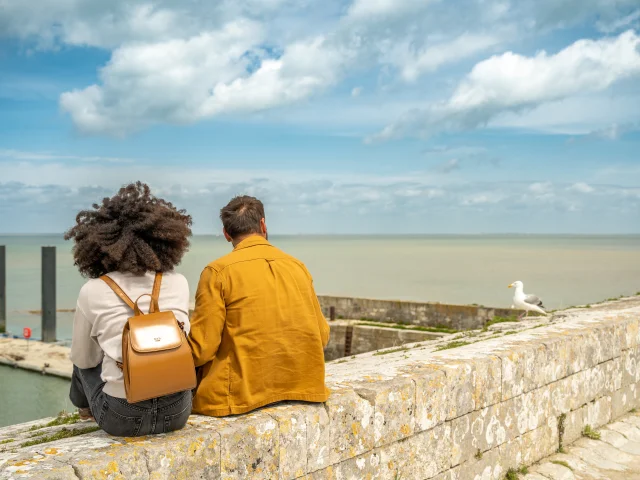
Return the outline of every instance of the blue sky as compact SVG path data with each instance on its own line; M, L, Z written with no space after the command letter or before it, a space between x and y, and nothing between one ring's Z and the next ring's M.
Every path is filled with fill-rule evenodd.
M155 192L193 213L196 233L218 232L217 210L235 194L258 195L265 203L271 233L640 233L640 4L635 0L366 0L313 2L309 0L136 1L42 0L36 11L22 0L5 0L0 21L0 233L60 232L72 225L76 213L133 180L149 182Z

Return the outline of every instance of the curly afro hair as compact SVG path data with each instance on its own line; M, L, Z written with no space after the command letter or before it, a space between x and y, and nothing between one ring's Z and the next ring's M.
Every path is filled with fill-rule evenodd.
M177 266L188 249L191 233L192 218L183 210L176 209L171 203L153 196L148 186L140 182L122 187L116 196L104 198L101 205L94 204L92 210L83 210L76 216L76 225L64 234L65 240L73 239L75 243L73 250L74 262L83 276L93 278L115 271L142 275L148 271L168 272Z

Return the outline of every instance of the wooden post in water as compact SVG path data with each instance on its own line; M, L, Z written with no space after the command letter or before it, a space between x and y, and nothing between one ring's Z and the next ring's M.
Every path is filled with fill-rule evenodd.
M56 342L56 247L42 247L42 315L41 319L42 339L43 342Z
M6 310L6 248L4 245L0 245L0 333L6 332L7 315Z
M330 320L333 321L335 320L335 307L333 306L331 306L329 310L330 314Z

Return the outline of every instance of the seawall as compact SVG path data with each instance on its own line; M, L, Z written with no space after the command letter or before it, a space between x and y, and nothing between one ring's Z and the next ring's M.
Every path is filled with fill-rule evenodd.
M288 403L266 408L248 415L220 419L192 416L186 429L161 436L132 439L115 438L99 432L24 447L35 423L0 429L0 478L77 479L172 479L176 478L239 479L434 479L441 480L502 479L509 468L530 465L580 437L584 426L599 427L640 405L640 322L640 297L599 308L563 312L549 324L512 334L496 332L493 338L469 345L435 352L423 345L384 354L364 354L343 362L327 364L327 382L332 395L326 404ZM48 427L51 432L87 427L83 424Z
M480 328L489 320L496 316L506 317L519 313L517 310L469 305L455 305L436 303L400 301L330 296L317 296L324 314L328 319L330 315L330 308L334 306L336 318L368 320L409 324L428 327L443 326L457 330L468 330Z

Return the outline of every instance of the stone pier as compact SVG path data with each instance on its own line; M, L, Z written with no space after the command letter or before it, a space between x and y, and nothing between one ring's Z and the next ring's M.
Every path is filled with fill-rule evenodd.
M527 466L535 473L536 463L582 439L583 433L599 429L640 406L640 297L589 308L561 312L545 323L529 324L518 330L495 329L479 341L472 335L432 348L429 343L409 344L401 348L363 354L327 364L327 382L332 395L326 404L285 403L265 408L248 415L218 419L192 416L186 429L156 437L114 438L68 416L0 429L0 479L242 479L375 479L499 480Z

